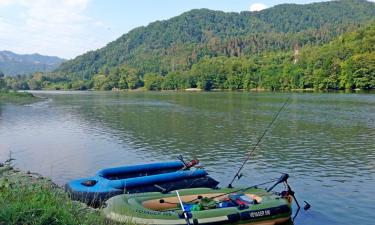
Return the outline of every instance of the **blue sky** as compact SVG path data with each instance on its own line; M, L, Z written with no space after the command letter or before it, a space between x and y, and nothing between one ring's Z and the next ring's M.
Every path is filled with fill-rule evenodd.
M87 51L96 49L104 46L109 42L114 40L123 34L138 26L146 25L153 21L171 18L191 9L200 8L206 8L231 12L237 12L249 10L257 10L283 3L294 3L303 4L317 1L311 0L291 0L279 1L269 0L265 1L259 0L131 0L16 0L0 0L0 50L8 50L23 54L36 53L47 55L53 55L66 58L72 58Z

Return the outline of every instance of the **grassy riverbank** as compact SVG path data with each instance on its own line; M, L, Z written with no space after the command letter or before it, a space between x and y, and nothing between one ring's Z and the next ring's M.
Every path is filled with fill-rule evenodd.
M21 171L14 169L9 165L0 164L0 203L1 207L0 214L0 225L33 224L78 224L114 224L105 220L100 211L90 208L81 203L70 200L68 194L48 179L36 174Z
M25 92L7 91L0 91L0 102L7 102L21 104L26 104L35 102L40 100L42 98L37 97L30 93Z

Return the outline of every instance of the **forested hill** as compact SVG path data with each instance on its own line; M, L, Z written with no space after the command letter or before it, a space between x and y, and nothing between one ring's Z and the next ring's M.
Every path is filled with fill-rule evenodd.
M300 88L311 87L318 89L353 89L357 88L364 89L375 89L375 21L370 25L346 34L339 37L329 43L322 46L312 47L306 47L301 50L297 63L288 67L291 71L285 70L284 76L294 77L292 79L288 79L297 81L294 87Z
M207 90L216 89L230 89L234 90L243 89L260 89L283 90L312 88L317 89L375 89L375 22L369 25L340 36L328 43L320 46L304 46L299 52L287 51L281 51L267 52L259 55L244 57L231 57L221 56L204 58L192 66L191 70L184 72L170 72L165 76L155 73L146 73L143 78L145 89L154 90L166 89L170 90L196 87ZM113 81L113 76L100 75L95 77L93 85L98 89L106 89ZM121 80L117 83L122 85Z
M66 77L70 80L84 79L89 81L95 74L102 74L107 76L115 70L119 70L120 65L128 70L136 70L138 75L142 77L144 73L153 72L164 75L174 71L185 71L189 70L204 57L233 57L252 56L270 51L286 51L306 45L314 45L327 43L339 35L353 30L375 18L375 4L362 0L341 0L303 5L289 4L280 5L258 12L227 13L205 9L193 10L168 20L154 22L145 27L136 28L101 49L87 53L64 63L56 70L55 77Z
M61 63L66 60L56 57L52 56L45 56L38 54L17 54L10 51L0 51L0 71L6 75L12 76L20 74L21 75L26 74L30 74L39 71L51 71L57 68Z

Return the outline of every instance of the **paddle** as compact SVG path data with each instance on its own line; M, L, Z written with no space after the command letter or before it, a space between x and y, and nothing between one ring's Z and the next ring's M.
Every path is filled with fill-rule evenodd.
M187 224L188 225L190 225L189 216L187 210L186 212L182 201L179 194L178 190L174 191L176 192L179 202L183 211L183 213L185 220Z

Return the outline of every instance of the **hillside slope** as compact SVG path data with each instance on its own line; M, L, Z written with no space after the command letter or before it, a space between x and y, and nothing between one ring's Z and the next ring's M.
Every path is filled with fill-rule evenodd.
M303 72L302 76L304 80L305 85L319 89L353 89L357 88L364 89L375 89L375 21L368 26L346 34L339 37L327 44L319 47L307 47L301 50L299 62L295 65Z
M6 75L12 76L20 74L29 74L33 73L37 71L51 71L57 68L61 63L66 60L56 57L50 56L45 56L38 54L27 54L23 55L14 53L10 51L0 51L0 70Z
M190 11L168 20L154 22L145 27L136 28L99 50L91 51L76 58L63 63L56 71L57 76L67 76L70 80L91 79L94 75L99 73L107 75L114 69L124 65L138 70L141 75L148 72L154 72L164 75L172 71L185 71L190 69L205 56L212 57L222 56L229 57L238 57L254 55L269 51L286 51L306 45L318 45L323 44L346 32L351 31L375 18L375 4L362 0L342 0L310 4L306 5L286 4L280 5L258 12L227 13L205 9L195 10Z

